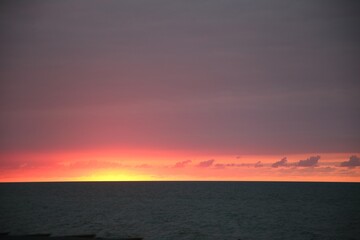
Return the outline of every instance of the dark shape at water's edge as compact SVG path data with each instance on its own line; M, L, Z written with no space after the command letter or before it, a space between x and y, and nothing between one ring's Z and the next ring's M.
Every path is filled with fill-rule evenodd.
M38 233L36 234L32 234L26 236L37 237L49 237L52 235L49 233Z
M71 237L86 238L95 238L96 236L96 234L80 234L82 235L77 235L63 236L66 237Z
M61 236L57 236L51 237L51 234L49 233L32 234L26 235L8 235L11 233L8 232L4 233L0 233L0 239L3 240L91 240L95 239L96 240L143 240L143 238L139 237L122 238L112 239L102 238L98 238L97 239L96 234L85 234L77 235Z

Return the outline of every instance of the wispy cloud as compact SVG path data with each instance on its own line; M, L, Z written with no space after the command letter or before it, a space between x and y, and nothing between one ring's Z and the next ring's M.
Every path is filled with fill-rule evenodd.
M341 162L340 166L343 167L347 167L352 168L360 166L360 158L355 155L352 156L351 155L348 161Z
M191 160L184 160L186 161L182 161L175 163L176 164L172 167L175 168L182 168L186 166L192 162Z
M216 169L217 168L234 167L261 167L263 166L261 162L261 161L256 162L258 163L219 163L215 164Z
M320 158L320 156L312 156L309 158L304 160L300 160L296 165L296 166L303 167L310 167L317 166L318 162Z
M275 168L287 166L287 158L285 157L280 160L272 164L272 167Z
M300 161L293 163L295 162L290 163L288 162L287 157L285 157L280 160L276 162L271 165L273 168L284 167L312 167L317 166L320 158L320 156L312 156L304 160L298 160Z
M210 160L203 161L198 164L197 166L202 168L206 168L212 166L215 160L214 159L210 159Z

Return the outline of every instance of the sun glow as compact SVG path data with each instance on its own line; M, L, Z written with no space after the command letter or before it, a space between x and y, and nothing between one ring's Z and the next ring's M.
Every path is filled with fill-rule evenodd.
M116 170L105 170L103 171L98 171L92 174L85 176L77 178L78 181L148 181L155 180L150 176L131 172Z

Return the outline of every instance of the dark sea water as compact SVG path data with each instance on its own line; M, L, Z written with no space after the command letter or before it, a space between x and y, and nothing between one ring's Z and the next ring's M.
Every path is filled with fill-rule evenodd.
M261 182L105 182L101 183L24 183L0 184L0 232L9 231L13 234L50 233L56 235L95 233L101 237L115 238L141 236L146 240L165 239L234 239L251 240L302 239L337 240L360 239L360 184L352 183L283 183Z

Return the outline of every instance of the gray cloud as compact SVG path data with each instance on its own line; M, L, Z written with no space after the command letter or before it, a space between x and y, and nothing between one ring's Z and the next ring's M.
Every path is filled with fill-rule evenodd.
M308 167L317 166L318 162L320 158L320 156L311 156L311 157L305 160L301 160L297 163L294 165L301 167Z
M360 166L360 158L355 155L352 156L351 155L348 161L341 162L340 166L343 167L347 167L352 168Z
M216 169L217 168L234 167L253 167L258 168L256 167L261 167L263 166L261 162L262 161L258 161L258 162L254 164L252 163L225 163L227 164L219 163L215 164Z
M216 165L215 163L215 167L218 168L222 169L226 167L226 164L217 163Z
M218 163L214 165L216 166L215 167L219 168L232 167L240 167L245 165L243 164L228 163L227 164L219 163Z
M206 168L212 166L215 160L211 159L209 160L203 161L198 164L197 166L199 167Z
M304 160L300 160L296 163L288 163L287 158L285 157L278 161L272 164L273 169L274 168L283 167L288 167L292 166L297 167L310 167L317 166L318 162L320 158L320 156L312 156L309 158Z
M175 163L176 164L172 167L177 168L182 168L186 166L187 165L193 161L189 160L184 160L186 161L182 161Z
M272 164L272 167L275 168L287 166L287 158L285 157L280 160Z

